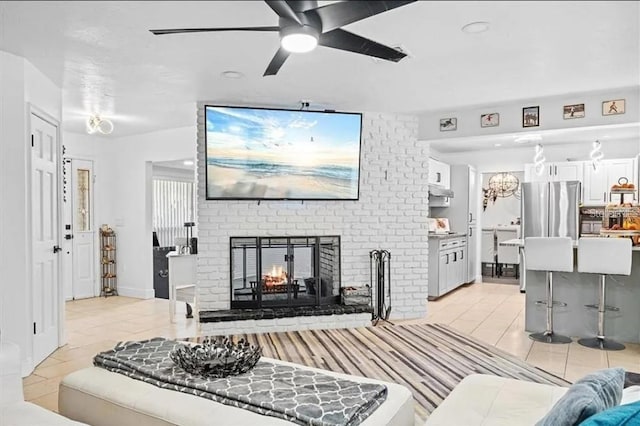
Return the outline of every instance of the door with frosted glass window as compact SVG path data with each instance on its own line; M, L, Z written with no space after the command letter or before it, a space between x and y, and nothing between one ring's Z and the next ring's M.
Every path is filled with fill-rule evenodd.
M93 198L94 187L93 162L88 160L79 160L73 159L71 168L72 176L72 189L73 247L72 251L73 289L73 299L96 297L95 264L95 235Z

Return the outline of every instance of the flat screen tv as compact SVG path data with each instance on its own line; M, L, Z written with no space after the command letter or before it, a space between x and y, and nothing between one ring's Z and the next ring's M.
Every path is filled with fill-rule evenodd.
M359 171L362 115L358 113L326 112L313 111L217 106L207 105L205 109L206 129L206 195L209 200L229 199L318 200L357 200L359 196Z

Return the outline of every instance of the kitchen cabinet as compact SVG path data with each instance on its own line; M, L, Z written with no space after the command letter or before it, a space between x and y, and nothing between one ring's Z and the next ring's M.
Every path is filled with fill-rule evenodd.
M581 161L573 161L569 162L562 162L546 163L543 171L540 175L535 172L535 164L526 164L524 182L542 182L565 181L570 181L577 180L582 182L584 177L583 172L584 163Z
M464 256L464 273L461 279L465 283L474 281L476 277L476 267L477 263L475 246L476 242L477 218L477 213L479 209L479 198L481 189L478 184L478 175L474 167L467 165L453 165L451 168L451 189L454 195L452 199L450 199L448 208L442 209L433 209L434 213L441 217L448 217L450 226L453 231L467 234L466 246ZM433 204L432 207L441 207Z
M636 159L630 158L628 159L619 159L603 160L597 170L592 167L591 163L586 162L585 167L584 189L583 204L593 206L605 205L611 203L620 203L620 194L611 194L611 186L618 183L618 180L622 177L627 178L629 182L638 185L637 166ZM637 197L634 193L631 201L635 201Z
M465 237L447 238L449 239L429 238L429 273L428 292L429 298L433 299L441 296L455 289L466 282L467 270L467 245Z
M450 189L450 166L447 164L429 157L429 176L428 183L431 184L441 186L446 189Z

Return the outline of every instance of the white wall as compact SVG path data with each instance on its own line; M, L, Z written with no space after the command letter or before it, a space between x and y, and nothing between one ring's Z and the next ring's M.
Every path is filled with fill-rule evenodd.
M205 200L204 113L200 106L198 117L198 210L199 232L198 281L199 304L202 310L228 309L230 305L229 278L229 236L341 235L342 255L342 284L359 286L370 283L369 252L375 249L388 249L392 255L392 318L398 319L423 317L426 313L428 253L428 144L417 142L417 118L390 114L364 113L363 120L360 183L360 199L356 201L263 201ZM208 324L202 324L203 332L207 332Z
M195 126L159 131L146 134L112 139L104 142L112 157L109 165L105 167L106 177L98 176L98 180L106 181L102 187L109 187L103 196L107 196L106 203L110 203L111 207L102 218L104 222L113 227L117 234L117 257L118 289L119 295L142 298L154 298L153 279L152 227L151 195L152 169L151 162L195 157L196 143L196 130Z
M603 91L575 94L568 94L551 97L525 99L513 102L482 106L473 106L451 111L442 111L430 112L420 115L419 138L427 140L432 139L442 139L519 132L539 131L553 129L585 127L629 123L637 123L640 119L640 86L635 86ZM540 106L540 125L536 127L522 128L522 107ZM626 110L625 114L602 116L602 101L617 99L626 99ZM585 103L585 118L564 120L563 115L563 105ZM496 112L500 114L500 125L496 127L481 128L480 123L481 114ZM441 132L439 128L439 119L457 117L457 130Z
M23 374L27 374L33 369L31 327L33 316L31 298L31 255L30 240L31 236L30 181L29 105L61 122L61 90L23 58L0 51L0 135L0 272L0 327L3 339L14 341L20 346L23 370Z
M469 164L475 166L479 173L488 172L495 172L507 170L512 171L524 171L524 164L533 162L534 145L520 148L498 148L479 151L471 151L455 153L441 153L432 149L431 156L449 164ZM548 162L589 160L591 145L587 143L544 145L544 154ZM610 159L635 157L640 151L639 141L630 140L616 141L602 141L602 150L606 158Z

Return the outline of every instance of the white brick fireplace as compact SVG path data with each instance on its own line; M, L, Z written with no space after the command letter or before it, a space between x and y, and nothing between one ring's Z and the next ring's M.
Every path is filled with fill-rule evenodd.
M206 200L205 183L205 133L204 102L198 106L198 150L197 155L198 177L198 293L200 310L224 310L230 308L230 237L249 236L268 236L341 235L341 256L342 286L361 286L369 283L369 251L383 248L392 254L391 320L425 317L427 300L428 250L428 145L417 141L418 121L416 117L381 113L363 113L359 201L270 201ZM253 330L268 331L365 325L370 321L370 314L351 314L347 320L336 315L255 321L246 321L244 325L236 322L202 323L203 334L245 332Z

